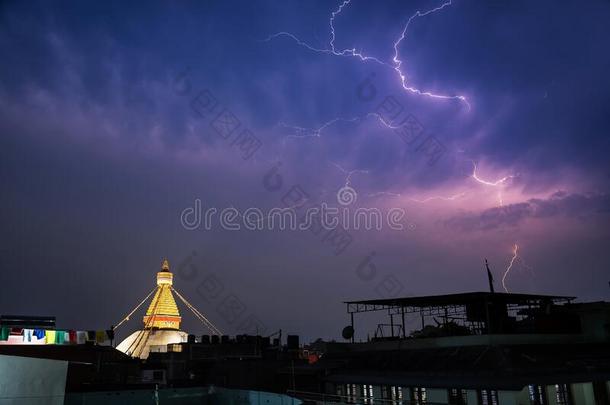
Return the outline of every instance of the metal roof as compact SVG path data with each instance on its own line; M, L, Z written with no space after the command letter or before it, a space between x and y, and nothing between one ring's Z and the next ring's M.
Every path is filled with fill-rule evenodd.
M571 301L577 297L548 295L528 294L477 292L427 296L411 297L405 297L386 299L360 300L358 301L344 301L345 304L379 305L397 307L424 307L473 304L482 303L486 301L491 302L498 303L522 305L534 302L553 301Z

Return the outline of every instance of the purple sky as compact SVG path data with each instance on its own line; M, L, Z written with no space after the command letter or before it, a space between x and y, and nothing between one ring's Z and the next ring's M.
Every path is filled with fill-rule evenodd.
M436 12L411 19L404 39L394 47L410 17L441 6L442 2L352 1L335 14L333 43L329 19L341 2L260 2L154 3L145 7L125 4L4 2L0 7L0 154L2 242L2 313L54 314L63 328L100 329L118 321L154 287L154 274L166 256L177 274L175 286L226 333L251 332L254 318L267 333L279 329L309 337L337 338L348 320L342 300L401 295L449 293L487 289L483 258L490 260L498 291L517 244L518 256L504 282L509 291L575 295L585 299L607 299L610 261L609 132L610 101L609 2L493 1L483 4L456 0ZM311 231L185 230L180 214L199 199L205 207L269 210L283 205L283 196L296 184L309 194L309 202L338 206L336 192L347 184L358 194L350 208L405 209L406 230L350 231L351 243L338 255L331 239ZM228 112L240 122L231 135L218 129L218 116ZM268 173L277 166L282 187L270 192ZM205 332L186 312L184 329L198 334ZM362 277L362 267L371 253L376 272ZM258 150L247 149L244 139L261 141ZM206 100L215 99L213 112L205 112ZM139 320L125 328L140 327Z

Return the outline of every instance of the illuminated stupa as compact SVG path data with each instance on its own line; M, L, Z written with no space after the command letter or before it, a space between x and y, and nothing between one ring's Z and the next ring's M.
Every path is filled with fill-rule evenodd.
M186 342L189 334L180 330L181 317L175 300L173 294L173 275L170 271L168 261L164 259L161 270L157 274L157 287L153 298L143 318L144 328L133 333L121 342L116 348L125 353L134 357L147 358L150 351L165 350L167 344ZM125 319L129 320L129 314ZM143 302L149 298L147 296Z
M145 316L143 318L144 326L149 325L153 328L166 329L172 329L179 330L181 319L176 303L171 290L173 283L173 275L169 270L169 264L167 260L163 260L161 271L157 273L157 289L152 301L149 306Z

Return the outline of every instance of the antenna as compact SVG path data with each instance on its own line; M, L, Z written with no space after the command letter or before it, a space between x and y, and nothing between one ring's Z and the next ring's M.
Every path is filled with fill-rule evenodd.
M489 287L491 293L494 293L493 278L493 276L490 270L488 261L489 260L485 259L485 263L488 277Z

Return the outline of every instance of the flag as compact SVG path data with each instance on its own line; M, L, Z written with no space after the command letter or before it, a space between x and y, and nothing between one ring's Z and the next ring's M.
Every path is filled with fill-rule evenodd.
M32 336L34 331L31 329L23 329L23 341L26 342L31 342L32 340Z
M45 343L48 344L53 344L55 343L56 335L56 331L54 330L46 330L44 331L45 335Z
M79 344L85 344L87 340L88 335L86 331L77 331L76 334L76 343Z
M7 341L9 337L10 333L10 328L6 327L1 327L0 330L0 341Z
M106 341L107 340L107 336L106 331L102 330L103 331L96 331L95 334L95 339L97 343L102 343Z

